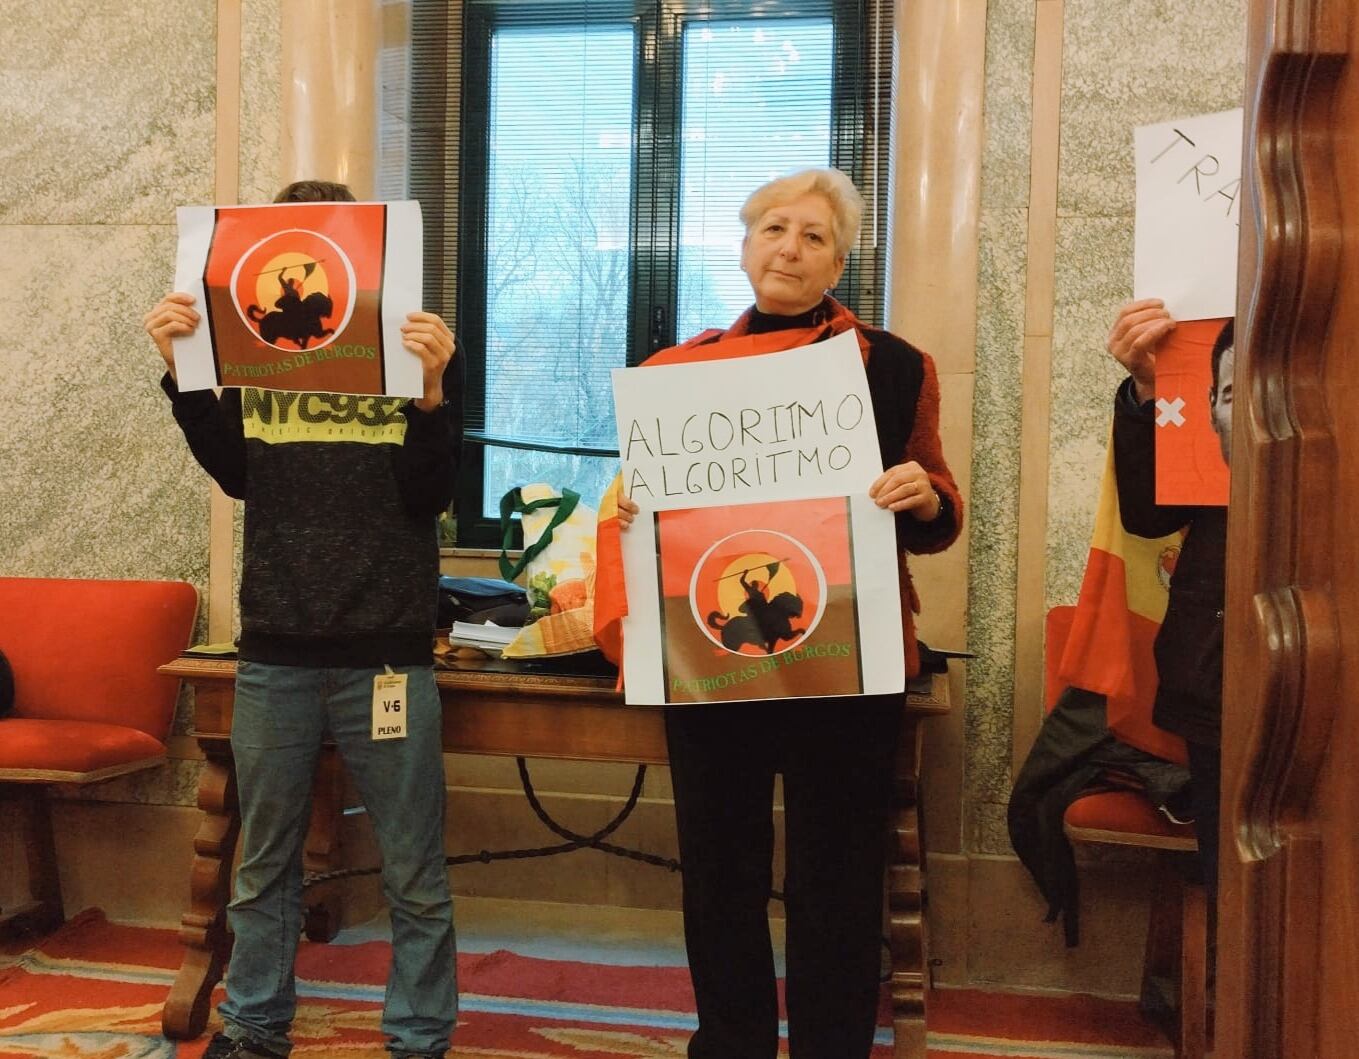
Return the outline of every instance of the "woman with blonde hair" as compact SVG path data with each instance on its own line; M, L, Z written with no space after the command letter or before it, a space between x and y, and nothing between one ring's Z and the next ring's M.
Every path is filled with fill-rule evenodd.
M767 918L774 839L772 819L774 776L782 774L785 812L786 996L791 1059L863 1059L872 1048L879 994L882 889L893 773L904 695L898 694L667 706L666 726L682 863L685 935L700 1024L688 1047L689 1059L774 1059L779 1042L776 978ZM739 214L746 227L740 262L754 291L754 304L723 332L708 332L648 360L651 365L786 350L853 329L863 355L884 469L868 489L876 504L896 514L907 678L920 669L913 618L918 607L905 556L948 548L962 529L962 501L939 444L939 385L931 358L895 335L864 323L827 293L838 282L859 229L863 201L848 177L834 169L809 169L768 183L752 193ZM596 637L610 657L621 657L621 618L627 609L616 535L639 511L631 499L615 494L618 518L601 523Z

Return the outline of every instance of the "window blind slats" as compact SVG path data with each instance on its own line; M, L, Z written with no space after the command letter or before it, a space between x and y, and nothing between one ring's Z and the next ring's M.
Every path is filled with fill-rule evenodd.
M609 372L706 328L724 326L751 302L750 288L740 268L740 203L761 182L794 169L830 163L849 172L866 196L865 230L836 293L867 320L882 322L891 64L890 4L885 0L768 0L759 4L689 0L590 0L584 3L501 0L416 0L411 23L409 188L424 206L427 228L427 296L433 308L456 320L469 368L467 479L459 495L460 536L484 540L503 491L538 479L574 486L593 502L616 471L615 459L590 455L616 444Z

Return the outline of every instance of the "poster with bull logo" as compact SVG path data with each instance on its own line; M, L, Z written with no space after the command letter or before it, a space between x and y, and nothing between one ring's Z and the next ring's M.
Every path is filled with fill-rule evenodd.
M627 703L651 705L890 693L905 689L894 516L876 506L866 495L882 464L861 355L853 333L776 354L614 371L613 380L624 488L642 510L621 541L630 612L624 623L624 684Z
M291 203L262 206L182 207L177 210L179 233L175 288L193 295L203 320L192 336L174 341L176 367L180 390L231 387L417 397L423 392L420 360L402 346L399 329L407 313L420 309L422 288L422 230L418 202L390 203Z

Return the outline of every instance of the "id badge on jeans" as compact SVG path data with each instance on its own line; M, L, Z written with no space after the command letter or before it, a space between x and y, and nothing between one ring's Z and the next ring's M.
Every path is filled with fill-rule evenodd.
M407 731L407 675L403 673L394 673L389 666L385 666L385 673L377 674L374 679L372 706L372 740L381 740L405 738Z

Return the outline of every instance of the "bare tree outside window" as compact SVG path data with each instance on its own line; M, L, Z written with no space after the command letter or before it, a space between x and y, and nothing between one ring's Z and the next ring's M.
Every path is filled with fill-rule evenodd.
M486 435L527 444L611 448L617 443L609 372L628 363L633 218L636 32L630 23L578 25L510 25L495 30L491 42L486 268ZM726 326L749 302L749 287L739 270L741 200L753 188L775 174L830 162L833 31L829 17L689 22L682 35L680 186L675 332L681 340L708 328ZM494 518L504 491L534 481L573 486L594 504L617 470L617 459L491 445L486 450L482 501L485 517Z

